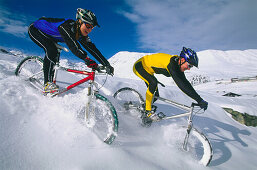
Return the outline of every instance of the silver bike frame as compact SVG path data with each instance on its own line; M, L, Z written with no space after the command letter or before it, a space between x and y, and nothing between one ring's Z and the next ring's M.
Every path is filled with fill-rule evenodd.
M167 116L161 119L162 120L172 119L182 117L189 116L189 121L191 118L191 116L193 111L193 107L189 107L189 106L178 103L171 100L166 99L161 97L156 97L155 95L155 98L166 103L172 104L174 106L181 109L186 110L188 111L185 113L175 115L171 116Z

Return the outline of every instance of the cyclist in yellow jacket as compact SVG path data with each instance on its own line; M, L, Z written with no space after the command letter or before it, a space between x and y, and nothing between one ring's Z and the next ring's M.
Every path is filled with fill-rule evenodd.
M180 89L186 94L190 97L197 101L201 108L206 110L208 106L208 102L204 101L198 94L194 89L190 83L186 78L184 72L186 70L190 70L193 66L198 67L198 58L196 52L189 48L183 48L179 56L177 55L172 55L161 53L154 54L145 56L139 59L134 65L133 70L135 74L143 80L144 80L147 86L145 108L145 113L142 117L143 124L150 126L152 122L151 117L156 116L152 110L152 103L154 96L159 96L158 87L157 88L158 81L154 75L154 73L158 74L162 74L168 77L172 77L175 82Z

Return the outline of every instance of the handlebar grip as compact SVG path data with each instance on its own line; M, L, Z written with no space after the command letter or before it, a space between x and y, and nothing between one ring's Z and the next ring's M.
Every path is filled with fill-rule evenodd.
M101 70L105 70L105 66L100 65L99 67L98 65L98 69Z
M100 66L97 67L96 71L98 71L100 73L104 73L105 69L106 70L105 66L100 65Z

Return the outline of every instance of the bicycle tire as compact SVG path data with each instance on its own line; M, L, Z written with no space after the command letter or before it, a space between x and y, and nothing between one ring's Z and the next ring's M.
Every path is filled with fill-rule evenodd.
M129 87L124 87L115 92L113 96L118 102L122 107L124 109L127 111L131 111L136 110L144 104L144 99L140 93L134 89Z
M195 159L201 164L205 166L208 166L212 159L213 153L212 147L208 139L203 133L199 132L196 128L192 128L190 133L188 137L188 139L185 138L187 138L187 136L185 137L184 142L183 149L188 152L192 154L190 155ZM182 129L186 130L187 128L185 127ZM185 139L187 141L185 145Z
M203 166L208 166L208 165L211 161L213 153L211 144L210 143L208 139L204 134L199 132L196 128L192 128L189 136L187 142L187 150L199 163L205 165ZM143 103L144 105L144 100L141 94L133 88L125 87L126 88L122 88L115 92L113 96L126 111L130 111L134 109L138 109L137 105L138 106L142 106ZM184 136L186 131L187 131L187 127L182 126L181 131L181 135L183 136L179 142L180 145L183 144L183 140L185 140ZM130 105L133 106L131 109Z
M42 88L44 84L44 80L43 65L43 59L37 56L30 56L25 58L18 64L18 65L15 71L15 75L19 77L25 81L30 83L37 88L40 88L42 91Z
M85 112L85 117L88 128L89 126L97 136L103 141L108 144L111 144L115 139L117 135L118 129L118 117L115 109L111 102L106 98L100 94L95 94L92 98L92 99Z

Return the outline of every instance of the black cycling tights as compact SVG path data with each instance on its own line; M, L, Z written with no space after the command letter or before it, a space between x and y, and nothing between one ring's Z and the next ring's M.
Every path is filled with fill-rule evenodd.
M43 48L45 52L45 56L43 65L44 75L44 83L51 82L53 81L54 69L53 69L55 64L59 61L59 57L60 55L55 44L57 43L41 31L36 28L35 28L33 24L32 23L29 27L28 31L29 35L33 42L35 42L39 47Z
M148 82L145 82L145 83L148 88L148 83L149 85L149 89L150 93L154 94L155 96L159 97L159 92L158 88L157 84L158 86L158 82L156 78L156 77L150 74L144 69L141 61L137 63L136 62L135 67L136 71ZM157 99L153 99L153 102L157 101L155 100Z

